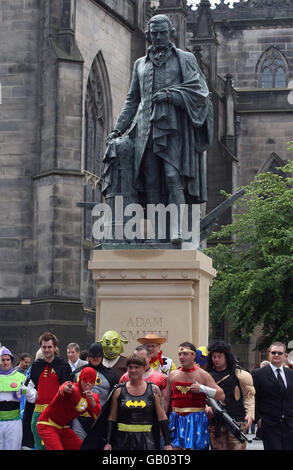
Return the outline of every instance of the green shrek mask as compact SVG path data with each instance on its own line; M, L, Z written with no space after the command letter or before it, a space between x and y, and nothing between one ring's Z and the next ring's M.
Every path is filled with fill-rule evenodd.
M97 341L102 344L104 357L108 359L109 360L113 360L117 358L123 351L123 343L128 343L128 341L122 338L116 331L110 330L105 333L100 341Z

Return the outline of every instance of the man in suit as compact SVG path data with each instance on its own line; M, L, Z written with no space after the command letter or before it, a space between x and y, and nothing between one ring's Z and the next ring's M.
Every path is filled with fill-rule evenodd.
M74 371L84 365L88 365L88 362L81 359L80 358L80 348L78 344L76 343L69 343L67 347L67 355L69 364L71 367L72 371Z
M261 431L264 446L264 450L293 450L293 370L283 366L286 359L286 346L280 342L274 342L270 348L270 361L269 365L253 370L252 373L256 394L256 399L255 403L256 407L255 414L258 427Z

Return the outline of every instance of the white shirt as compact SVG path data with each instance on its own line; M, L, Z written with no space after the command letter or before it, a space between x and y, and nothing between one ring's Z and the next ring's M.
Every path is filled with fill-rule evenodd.
M284 371L283 365L279 368L280 370L281 376L285 384L285 385L287 389L287 382L286 377ZM273 371L276 378L278 378L277 367L270 363L270 365Z
M79 361L79 357L78 360L73 364L69 362L70 365L73 372L75 369L76 369Z

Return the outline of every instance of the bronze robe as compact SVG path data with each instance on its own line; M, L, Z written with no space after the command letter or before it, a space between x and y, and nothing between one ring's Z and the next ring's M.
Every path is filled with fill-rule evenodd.
M163 102L152 106L154 65L150 59L149 53L135 62L132 80L128 94L122 110L116 122L115 129L123 133L130 128L130 135L134 138L135 146L134 169L134 182L137 189L143 191L143 177L140 173L140 166L151 131L152 133L153 150L155 154L171 163L180 173L184 186L185 197L187 203L200 203L207 200L206 182L203 153L211 145L213 130L213 110L209 95L209 91L201 71L193 54L176 48L172 45L179 62L183 81L179 84L165 86L163 90L168 90L172 98L172 103ZM180 138L180 153L177 152L178 134ZM173 138L176 143L172 142Z

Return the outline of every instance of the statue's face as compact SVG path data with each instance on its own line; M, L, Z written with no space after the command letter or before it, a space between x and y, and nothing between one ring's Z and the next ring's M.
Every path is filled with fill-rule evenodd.
M150 30L149 32L151 41L153 46L157 48L163 48L168 46L170 42L171 38L171 34L169 26L167 22L161 22L159 23L151 23L150 26Z
M117 358L123 351L123 346L122 339L118 333L114 331L109 331L104 334L104 335L101 342L103 348L103 352L105 357L110 360Z

